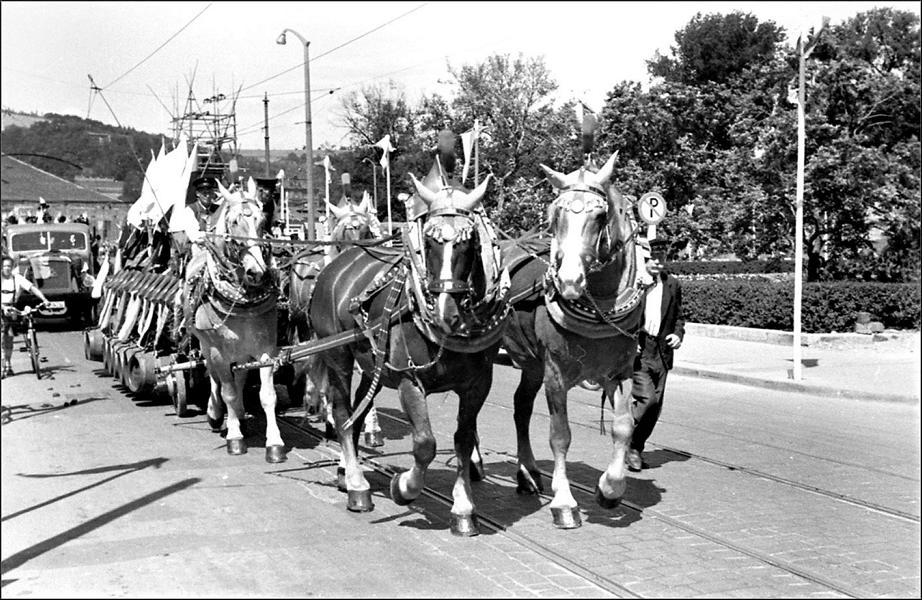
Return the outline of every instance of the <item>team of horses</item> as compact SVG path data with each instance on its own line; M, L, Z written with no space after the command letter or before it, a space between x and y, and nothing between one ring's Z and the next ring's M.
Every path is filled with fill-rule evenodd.
M347 495L347 509L360 512L373 510L371 492L357 456L361 428L381 387L394 388L411 426L413 466L390 480L390 496L400 506L419 498L437 449L425 399L428 394L451 391L458 395L457 426L454 436L456 470L450 525L456 535L475 535L478 531L472 484L482 475L478 448L477 417L491 389L494 360L502 345L522 373L514 397L519 494L545 491L531 445L529 427L537 392L544 386L550 417L550 443L554 460L551 510L555 526L567 529L581 526L577 503L570 490L566 460L571 438L567 414L567 391L585 379L600 384L613 409L611 460L597 483L596 501L606 509L617 506L626 488L625 456L634 426L631 411L631 374L642 320L644 291L635 252L636 226L631 202L611 183L617 152L600 166L589 151L578 169L564 174L541 165L557 196L548 208L548 234L500 240L482 205L491 178L470 190L452 177L453 146L441 142L430 171L421 181L411 174L415 192L407 201L408 229L384 244L370 201L329 207L337 225L324 257L309 251L294 257L288 269L292 343L308 344L351 332L361 332L342 344L313 355L299 365L310 407L326 404L342 450L339 486ZM230 455L247 452L241 425L244 372L230 367L251 360L271 361L279 351L276 335L277 269L265 242L274 207L262 204L251 184L246 190L225 191L213 233L188 265L182 299L186 327L199 341L212 384L207 416L216 432L226 411L226 446ZM285 461L285 447L276 422L272 365L260 367L260 401L266 416L266 461ZM353 375L360 376L354 397L351 393Z

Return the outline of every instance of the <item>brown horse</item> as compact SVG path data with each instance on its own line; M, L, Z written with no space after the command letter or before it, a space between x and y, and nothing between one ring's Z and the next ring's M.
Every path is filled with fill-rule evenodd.
M567 390L586 379L598 382L612 401L614 416L611 432L614 450L609 465L598 481L596 499L604 508L617 506L626 487L624 457L634 426L630 410L632 369L637 347L637 334L642 322L642 287L638 282L633 238L635 227L630 203L609 183L617 153L599 170L587 159L583 167L565 176L541 165L559 195L549 208L551 239L521 239L503 243L504 262L511 272L513 313L503 338L510 357L522 368L521 379L513 400L518 449L518 492L523 493L543 491L528 433L535 397L543 383L550 415L550 443L554 457L552 515L558 528L578 528L581 522L566 472L566 456L572 438L567 417Z
M203 238L204 251L195 251L186 269L182 302L186 325L199 342L211 382L211 393L207 410L208 419L214 430L220 426L225 406L227 410L227 452L237 456L247 451L241 428L241 420L244 416L243 392L247 371L232 372L232 364L255 360L268 360L277 354L277 285L269 248L258 240L266 235L271 218L258 198L255 184L251 178L246 192L230 193L219 184L223 202L215 216L215 231ZM274 464L286 460L284 445L276 421L276 394L273 383L273 367L262 367L260 371L260 401L266 417L266 461Z
M353 418L360 424L369 402L383 385L398 390L400 401L412 425L414 467L392 478L390 489L393 501L405 506L421 494L429 465L437 450L426 407L426 394L453 390L460 398L454 444L458 461L451 513L451 531L458 536L478 534L469 476L469 462L474 443L476 418L492 384L492 363L497 352L508 307L505 297L508 287L492 228L483 216L480 201L486 190L487 180L472 191L448 183L434 168L423 184L413 178L417 191L409 211L411 222L402 248L353 248L345 250L319 274L309 308L309 320L319 339L356 330L364 332L362 340L323 353L334 417L345 460L345 480L350 511L372 510L370 488L357 459L358 428L353 426ZM351 382L355 362L359 364L362 374L354 406L350 400Z
M295 344L309 340L312 334L307 320L306 311L317 275L324 264L328 264L342 251L358 242L381 238L381 226L370 198L365 191L362 200L356 205L345 197L340 206L329 204L329 208L334 220L330 238L325 246L323 256L319 251L310 250L297 254L292 261L290 271L289 303L291 316L290 327L290 342ZM303 404L309 411L326 411L330 431L333 426L332 417L327 408L325 370L319 367L318 357L312 355L295 363L295 380L304 382L304 395ZM365 433L367 442L374 446L383 446L382 435L373 406L366 421Z

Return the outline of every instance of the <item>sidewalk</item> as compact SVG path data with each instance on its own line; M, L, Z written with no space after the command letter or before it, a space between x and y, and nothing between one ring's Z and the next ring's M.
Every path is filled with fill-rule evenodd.
M802 349L802 380L793 381L793 356L792 333L687 323L684 344L675 354L674 374L712 378L765 388L845 398L914 403L920 404L920 332L902 332L888 331L878 335L842 334L804 335Z

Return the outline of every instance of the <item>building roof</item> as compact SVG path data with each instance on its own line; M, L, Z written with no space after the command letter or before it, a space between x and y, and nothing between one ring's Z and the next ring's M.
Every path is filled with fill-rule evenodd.
M71 203L75 202L108 204L115 203L122 203L122 201L76 184L9 156L1 156L0 161L0 199L4 204L18 202L37 203L41 196L53 207L56 203Z

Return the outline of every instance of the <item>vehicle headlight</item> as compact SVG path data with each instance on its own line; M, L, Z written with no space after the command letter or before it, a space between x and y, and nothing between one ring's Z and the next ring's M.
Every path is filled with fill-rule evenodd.
M89 273L84 273L82 280L84 287L89 288L93 286L95 282L95 278Z

